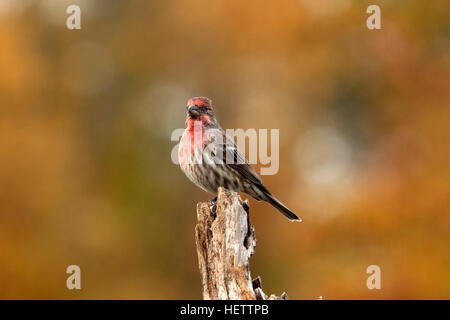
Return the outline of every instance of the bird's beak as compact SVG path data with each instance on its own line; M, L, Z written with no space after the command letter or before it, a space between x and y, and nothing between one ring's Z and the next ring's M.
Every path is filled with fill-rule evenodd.
M190 105L187 110L190 115L195 116L195 117L200 115L200 111L199 107L198 107L195 105Z

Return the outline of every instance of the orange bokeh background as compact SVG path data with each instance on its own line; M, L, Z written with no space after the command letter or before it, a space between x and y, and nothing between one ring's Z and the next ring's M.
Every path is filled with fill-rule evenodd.
M291 224L269 205L251 200L251 214L258 242L251 264L252 276L261 275L266 293L287 292L292 299L383 299L450 298L450 54L448 1L378 1L382 15L382 30L367 30L366 25L368 1L330 0L243 1L239 0L126 1L2 0L0 7L0 227L0 298L80 299L201 299L201 289L194 238L195 204L211 197L191 184L170 160L172 130L184 126L185 103L190 96L204 95L213 99L217 117L224 128L280 128L280 172L262 178L276 196L304 219L301 224ZM67 265L78 264L82 271L82 291L68 291L65 285ZM82 11L82 30L66 29L66 6L79 3ZM366 289L366 268L373 264L381 266L381 290Z

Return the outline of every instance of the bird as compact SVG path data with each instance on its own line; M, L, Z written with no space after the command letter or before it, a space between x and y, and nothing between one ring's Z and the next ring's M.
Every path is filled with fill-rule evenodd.
M212 100L206 97L193 97L188 100L186 107L186 127L180 140L178 152L179 165L184 174L196 185L202 189L217 196L219 186L230 191L246 193L258 201L263 201L267 202L277 209L290 220L300 222L300 218L277 199L268 189L243 154L235 144L233 139L227 135L218 122L215 116L212 104Z

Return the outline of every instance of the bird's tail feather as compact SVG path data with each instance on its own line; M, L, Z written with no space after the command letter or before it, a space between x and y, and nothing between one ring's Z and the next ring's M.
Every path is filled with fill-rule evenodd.
M296 215L296 214L291 211L277 199L271 194L266 194L267 199L266 201L273 205L276 208L285 216L290 220L293 221L300 222L303 220Z

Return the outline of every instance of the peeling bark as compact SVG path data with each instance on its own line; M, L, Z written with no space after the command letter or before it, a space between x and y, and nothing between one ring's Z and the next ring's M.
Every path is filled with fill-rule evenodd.
M197 224L195 228L195 234L199 265L203 289L203 299L208 300L265 300L288 299L285 293L278 297L274 295L268 296L262 291L260 278L251 281L249 265L249 260L255 249L256 243L253 227L250 223L248 201L242 201L237 192L231 192L220 187L216 201L197 203Z

